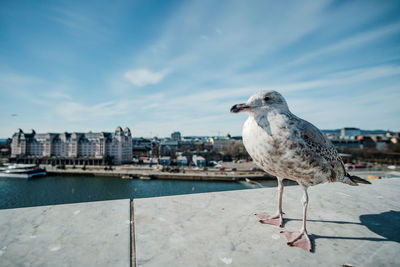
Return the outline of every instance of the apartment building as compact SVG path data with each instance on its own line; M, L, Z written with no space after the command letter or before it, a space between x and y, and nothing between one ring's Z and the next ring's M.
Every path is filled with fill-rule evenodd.
M40 163L73 164L81 164L100 165L111 160L113 164L117 164L128 163L132 161L132 136L129 128L122 129L121 127L117 127L115 132L95 132L79 133L75 132L71 133L37 133L33 130L30 132L24 133L20 128L12 135L11 152L11 159L17 160L24 162L34 163L41 159Z

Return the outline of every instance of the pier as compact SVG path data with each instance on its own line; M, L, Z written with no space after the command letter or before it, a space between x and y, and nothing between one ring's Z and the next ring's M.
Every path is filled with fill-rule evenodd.
M314 249L312 253L286 246L286 241L280 234L281 229L273 226L260 224L253 214L259 212L274 212L276 208L276 188L269 188L138 199L131 202L130 199L0 210L0 266L225 266L396 266L400 265L400 229L400 178L372 180L372 184L353 187L338 183L318 185L309 189L310 198L308 228ZM285 187L283 203L286 218L284 229L297 230L301 223L301 189L297 186Z
M246 178L254 180L275 180L276 178L265 173L266 172L243 170L232 171L228 169L223 171L211 168L206 170L201 169L197 170L187 168L183 170L175 169L177 171L163 171L159 169L155 169L148 167L116 167L112 170L104 170L104 168L86 167L86 169L69 167L65 169L59 169L46 165L45 167L49 175L97 176L101 176L118 177L128 179L134 179L143 177L147 177L151 179L189 180L210 181L236 181L245 180Z

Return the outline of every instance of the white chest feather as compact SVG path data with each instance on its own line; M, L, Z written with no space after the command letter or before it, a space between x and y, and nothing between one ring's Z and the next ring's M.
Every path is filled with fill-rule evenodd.
M249 116L245 123L244 123L242 135L244 144L251 156L259 150L259 151L266 153L266 150L271 150L274 144L278 141L282 141L288 138L289 133L287 124L285 120L285 117L279 114L275 114L277 115L262 116L256 120L253 116Z
M243 142L248 152L255 162L265 170L267 166L273 166L270 161L271 157L270 154L274 152L274 144L277 138L274 132L276 131L275 125L268 123L266 117L262 127L258 121L256 121L254 117L250 116L245 123L243 127ZM279 139L283 138L283 136L278 136Z

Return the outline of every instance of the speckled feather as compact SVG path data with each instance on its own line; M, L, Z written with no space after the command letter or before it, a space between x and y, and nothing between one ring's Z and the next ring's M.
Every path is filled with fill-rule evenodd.
M248 152L258 166L267 172L278 177L290 179L295 181L304 186L314 185L326 182L341 182L352 185L358 185L351 180L345 170L343 162L332 144L320 130L310 123L299 118L290 112L284 99L280 94L274 91L261 91L250 98L246 104L257 108L253 108L249 113L249 117L243 127L243 142ZM265 98L265 95L270 95L268 107L258 108L259 106L263 105L261 98Z

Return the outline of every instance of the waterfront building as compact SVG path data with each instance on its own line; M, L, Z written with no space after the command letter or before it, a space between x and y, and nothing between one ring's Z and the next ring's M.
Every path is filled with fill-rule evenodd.
M175 141L181 141L182 137L181 139L181 133L177 131L178 132L173 132L171 135L171 139Z
M371 139L375 142L375 146L376 150L382 151L387 149L390 143L391 142L389 137L383 136L378 136L374 135L376 136L371 136Z
M374 140L369 136L360 136L356 138L361 142L362 146L361 148L364 149L371 150L375 150L376 148L376 144Z
M160 142L159 147L160 152L160 156L168 156L173 157L175 156L177 151L178 151L179 146L179 142L174 140L168 139L164 139L164 140Z
M171 157L167 156L164 156L160 158L159 163L159 164L169 166L171 163Z
M228 137L212 137L211 139L210 137L210 142L213 146L213 149L217 151L219 151L223 150L227 148L230 142L230 138Z
M376 143L376 150L381 151L383 151L387 149L390 142L389 140L378 140Z
M206 161L204 157L196 155L193 155L192 157L192 161L195 166L198 167L205 167L206 165Z
M133 138L132 141L132 150L133 156L134 158L147 157L151 157L152 155L152 151L155 144L151 139L141 137L139 138Z
M359 149L363 148L361 141L356 139L331 139L332 144L334 145L339 152L344 151L348 149Z
M340 137L344 139L350 138L355 139L356 137L361 135L361 130L359 128L345 127L341 129L341 132Z
M15 161L29 163L58 164L68 164L79 165L83 164L92 165L117 164L128 163L132 161L132 139L131 132L129 128L122 129L121 127L117 127L114 133L109 132L67 133L37 133L33 130L25 134L20 128L15 132L12 137L10 161Z
M188 165L188 161L186 156L178 156L177 159L177 165L180 166L186 166Z
M2 157L9 156L10 150L7 148L1 148L0 151L0 156Z

